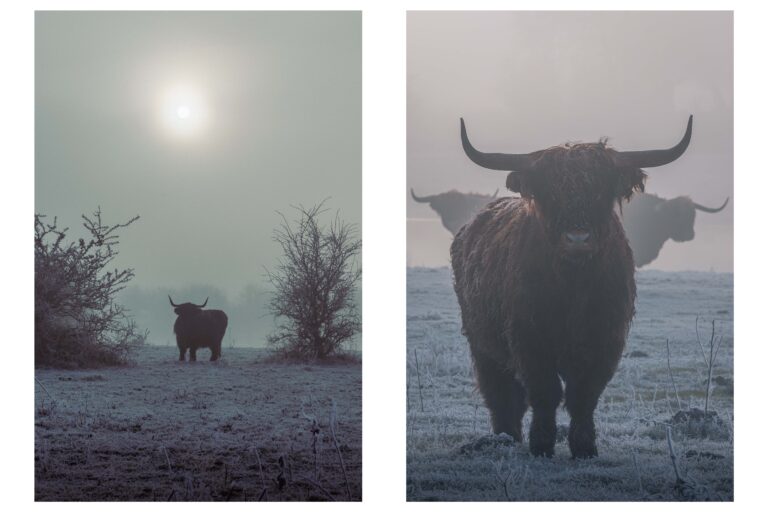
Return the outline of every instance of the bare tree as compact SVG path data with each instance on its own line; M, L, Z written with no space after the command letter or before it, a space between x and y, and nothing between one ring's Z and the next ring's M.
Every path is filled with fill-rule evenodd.
M281 212L282 223L273 231L273 240L280 244L283 255L274 271L267 271L267 276L275 289L270 304L270 310L279 322L277 331L268 337L268 342L287 355L305 359L323 359L336 352L361 329L360 319L355 300L356 287L361 275L359 260L361 242L354 227L340 219L338 213L327 227L320 226L319 218L325 211L322 202L310 208L294 207L299 215L292 225Z
M103 223L100 208L90 216L82 215L83 225L91 237L70 241L67 237L68 228L59 228L55 217L52 223L46 223L44 215L35 214L35 348L36 364L59 366L91 366L105 364L119 364L125 362L130 349L144 342L147 332L139 333L124 307L115 302L115 296L134 276L134 269L106 270L117 255L118 236L116 231L137 221L137 216L124 223L110 226Z

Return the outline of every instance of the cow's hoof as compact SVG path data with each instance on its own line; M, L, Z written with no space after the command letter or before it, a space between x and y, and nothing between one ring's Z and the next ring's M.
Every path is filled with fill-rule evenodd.
M571 447L572 459L586 459L593 458L598 456L597 447L593 445L592 446L578 447Z
M596 438L594 426L591 422L586 424L580 424L572 422L570 427L568 436L569 446L573 459L583 459L596 457L598 455L596 445Z
M508 427L493 424L493 431L494 435L505 434L509 435L514 441L518 443L522 443L522 426Z
M553 419L550 421L538 421L534 416L529 435L529 448L531 453L535 456L553 457L554 453L554 449L556 441L556 425Z
M553 457L555 442L554 438L550 439L548 435L546 439L542 439L532 433L529 444L529 447L531 454L537 457Z
M531 454L536 457L543 457L552 458L554 455L554 447L548 447L531 445L530 450Z

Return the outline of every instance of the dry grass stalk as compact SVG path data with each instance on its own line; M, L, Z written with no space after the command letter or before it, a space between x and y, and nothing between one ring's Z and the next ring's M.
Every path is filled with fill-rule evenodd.
M422 385L420 375L419 361L418 360L417 352L414 348L414 354L417 373L417 379L419 391L420 403L422 414L424 411L424 407L422 389Z
M337 453L344 477L347 495L347 499L351 501L351 491L346 469L339 446L336 434L336 405L334 400L332 400L332 404L329 424L333 442Z
M682 410L681 400L679 396L678 391L673 375L671 367L670 356L670 349L669 338L666 339L667 357L667 363L670 380L673 386L673 387L677 401L678 406L678 410Z

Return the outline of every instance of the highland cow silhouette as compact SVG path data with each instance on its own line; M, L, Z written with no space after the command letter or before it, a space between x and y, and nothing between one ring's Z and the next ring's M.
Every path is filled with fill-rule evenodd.
M420 197L416 195L413 189L411 189L412 198L417 202L422 203L428 203L432 209L440 216L443 226L455 236L459 229L471 220L477 212L497 197L498 188L493 196L473 193L462 193L456 190L446 192L429 196Z
M656 195L646 193L636 195L623 209L622 222L633 253L636 267L639 268L652 262L657 258L665 242L670 239L677 242L686 242L694 239L694 226L696 211L715 213L722 211L728 203L729 198L718 208L705 207L684 196L668 199L661 198Z
M571 417L568 440L573 458L597 456L594 413L599 397L613 375L622 353L634 309L636 293L633 256L614 206L644 188L645 168L666 165L682 155L690 142L692 127L692 115L683 138L676 146L665 150L621 152L608 147L605 142L563 145L528 154L480 153L470 144L462 118L461 137L465 153L475 163L488 169L509 171L506 187L521 194L521 198L501 198L492 202L457 233L451 247L454 286L462 313L463 331L468 340L475 367L478 386L490 412L494 433L505 433L522 442L522 419L529 405L534 409L529 438L530 451L537 456L553 456L556 434L556 410L565 395L565 405Z
M178 316L174 324L174 330L180 354L179 361L185 361L186 350L189 350L189 362L196 361L196 351L201 348L209 348L211 352L210 361L217 361L221 355L221 346L228 322L227 314L220 310L202 310L207 305L208 299L201 305L196 305L191 303L175 304L169 295L169 300Z

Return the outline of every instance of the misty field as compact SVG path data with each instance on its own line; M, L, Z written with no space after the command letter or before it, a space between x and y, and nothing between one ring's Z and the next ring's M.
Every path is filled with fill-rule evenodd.
M179 363L176 347L145 346L137 352L134 364L125 367L75 371L40 369L35 371L35 500L152 500L167 501L190 500L361 500L361 365L357 362L309 365L268 362L266 350L224 347L222 361L207 362L209 351L202 350L196 363Z
M599 457L587 460L571 460L567 440L568 415L564 408L558 408L558 440L553 458L534 458L528 453L527 434L531 412L524 419L524 445L513 444L510 436L491 434L489 414L475 385L468 345L462 333L460 316L449 269L410 268L408 272L407 337L408 361L407 438L407 500L477 500L562 501L733 500L733 275L716 273L640 271L637 275L638 290L637 311L619 369L601 397L595 416ZM712 319L715 323L715 343L723 336L710 376L708 361ZM712 385L705 415L708 379ZM696 339L696 316L702 348Z

